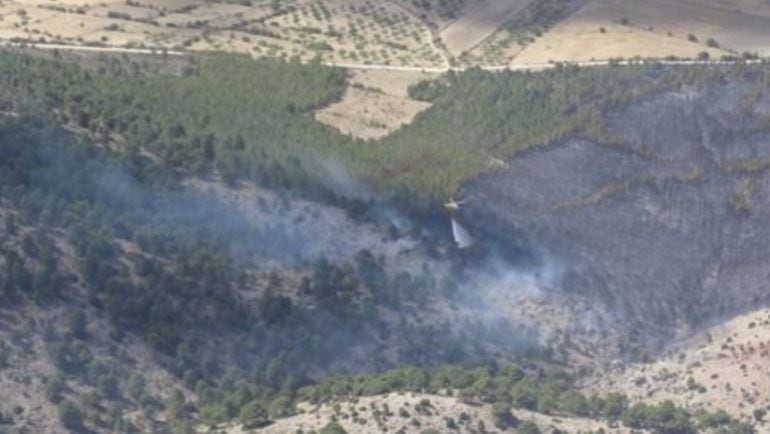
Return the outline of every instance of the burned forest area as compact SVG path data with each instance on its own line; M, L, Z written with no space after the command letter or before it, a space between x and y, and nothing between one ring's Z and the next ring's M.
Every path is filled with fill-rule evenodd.
M316 121L313 114L341 101L356 85L354 73L321 63L216 53L181 54L71 53L17 48L0 50L0 392L0 433L118 432L415 433L571 432L730 433L766 432L763 397L751 397L737 409L712 408L652 391L645 396L617 389L625 369L681 353L681 364L691 370L683 344L712 333L712 328L767 307L770 251L770 72L763 63L560 66L544 71L453 70L409 86L408 97L426 106L411 122L380 138L359 139ZM690 397L703 393L691 373L672 382ZM619 374L601 390L589 379ZM642 388L652 372L627 380Z

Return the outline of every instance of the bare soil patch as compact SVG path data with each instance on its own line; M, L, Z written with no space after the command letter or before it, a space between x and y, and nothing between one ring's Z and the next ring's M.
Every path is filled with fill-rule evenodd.
M422 80L435 78L436 74L406 71L359 70L351 72L350 85L342 100L317 112L316 120L331 126L346 134L365 139L372 139L384 136L413 120L416 115L429 107L429 103L410 99L407 94L408 87Z

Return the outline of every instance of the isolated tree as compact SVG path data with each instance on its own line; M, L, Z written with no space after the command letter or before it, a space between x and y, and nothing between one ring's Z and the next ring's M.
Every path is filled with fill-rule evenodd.
M58 402L61 398L61 394L66 390L66 383L64 377L60 374L56 373L54 376L50 377L46 385L46 395L49 400L54 403Z
M60 420L65 427L73 431L79 431L83 426L82 414L77 404L69 400L65 400L60 403L58 407L58 411Z
M291 299L284 295L276 295L269 291L262 299L259 304L259 309L260 317L268 324L274 324L282 322L285 319L291 314L293 308Z
M573 415L584 416L589 413L589 409L588 400L580 393L576 391L568 391L561 395L559 399L560 403L559 404L561 410Z
M175 390L169 398L167 407L171 420L175 421L184 420L187 415L186 405L186 401L183 393L179 390Z
M494 423L496 427L502 430L505 430L509 428L516 427L518 423L518 419L512 414L510 404L502 402L497 402L493 404L493 411Z
M72 335L80 339L84 339L87 335L86 328L87 323L85 314L81 311L76 311L72 316L70 320L70 331Z
M648 406L643 403L637 403L626 410L622 417L622 421L625 426L636 429L643 429L647 427L647 420Z
M628 406L628 400L626 396L616 393L610 393L605 398L601 409L595 409L601 411L601 416L610 420L617 420L621 418Z
M126 387L127 391L130 396L136 400L144 393L145 389L145 381L141 374L136 373L132 373L128 380Z
M98 377L97 386L99 393L103 398L108 399L112 399L118 396L119 389L119 385L117 380L114 376L107 374Z
M516 383L512 388L510 393L515 406L531 410L536 408L538 401L537 389L532 380L526 379Z

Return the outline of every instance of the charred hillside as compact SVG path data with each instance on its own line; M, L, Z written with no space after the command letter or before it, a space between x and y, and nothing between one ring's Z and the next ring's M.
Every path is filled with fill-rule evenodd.
M640 340L672 336L680 325L695 326L720 316L764 304L770 297L767 289L770 230L770 172L770 122L770 96L765 82L748 75L736 79L712 78L699 84L682 84L603 110L591 134L577 134L516 155L501 169L465 184L466 218L476 232L504 239L503 246L521 260L542 262L557 258L567 268L560 291L584 295L606 303L633 330L643 330Z

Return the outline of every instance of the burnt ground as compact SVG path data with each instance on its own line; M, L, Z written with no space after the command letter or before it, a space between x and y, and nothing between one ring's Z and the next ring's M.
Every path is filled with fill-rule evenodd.
M737 81L712 81L697 87L684 86L651 96L604 113L605 128L613 140L602 143L578 135L514 156L507 167L467 183L463 195L468 204L463 215L475 233L496 237L521 262L546 262L556 257L566 269L557 291L581 295L605 304L627 325L631 339L655 348L683 330L768 303L770 273L770 136L767 129L770 119L770 99L766 85Z

